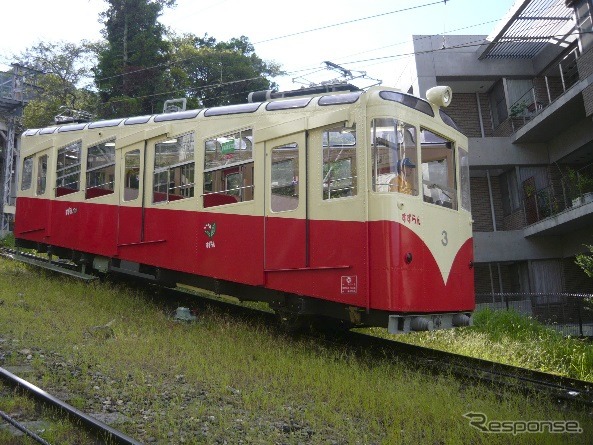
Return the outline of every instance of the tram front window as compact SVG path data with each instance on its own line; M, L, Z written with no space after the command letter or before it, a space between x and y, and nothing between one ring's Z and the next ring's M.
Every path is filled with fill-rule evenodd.
M456 169L454 149L453 142L438 135L426 129L421 129L420 133L421 145L421 166L423 197L425 202L453 209L457 209L458 205L457 200Z
M372 153L373 163L373 191L380 192L394 192L412 195L418 195L418 170L416 139L416 127L391 118L378 118L372 120L371 127Z

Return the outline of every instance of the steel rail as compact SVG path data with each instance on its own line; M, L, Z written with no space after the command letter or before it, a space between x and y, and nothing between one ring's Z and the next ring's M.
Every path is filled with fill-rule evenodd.
M348 334L348 342L354 343L361 347L366 345L395 353L399 355L404 354L416 360L420 359L424 365L438 372L445 372L449 371L457 375L490 384L501 384L509 387L518 388L522 391L545 391L556 399L587 406L593 406L593 383L576 379L477 358L415 345L354 332Z
M78 270L78 266L68 261L58 260L53 260L51 258L45 258L28 252L1 246L0 251L0 256L15 260L38 267L55 272L71 276L75 278L86 280L95 280L97 277Z
M51 395L34 385L0 367L0 377L13 385L18 387L42 402L48 405L58 409L86 426L100 435L105 437L106 440L110 440L117 444L126 445L141 445L143 444L104 423L88 415Z
M46 441L35 433L30 430L21 423L17 421L6 413L0 410L0 416L8 423L25 434L27 436L31 438L42 445L52 445Z

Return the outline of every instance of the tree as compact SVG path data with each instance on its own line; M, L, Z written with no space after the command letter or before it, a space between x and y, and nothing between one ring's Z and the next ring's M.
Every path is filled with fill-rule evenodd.
M158 22L158 17L162 14L163 8L175 6L175 0L106 0L110 7L99 16L105 27L102 32L108 43L98 54L98 64L95 71L95 82L102 101L108 105L101 111L104 116L152 113L156 107L155 94L163 89L165 82L168 44L164 39L165 27Z
M575 262L589 277L593 278L593 245L585 245L589 250L589 254L580 254L576 256Z
M187 97L191 106L194 108L245 102L248 92L274 88L276 85L268 80L266 76L275 76L281 72L279 67L276 63L264 61L254 52L254 48L247 37L234 38L226 42L217 42L215 38L206 35L202 38L191 34L187 34L180 37L172 37L171 42L171 68L169 72L172 91L179 95Z
M63 42L54 43L41 42L23 52L15 57L16 61L20 64L38 72L36 83L38 90L36 98L30 101L24 110L23 119L23 126L30 128L37 128L50 125L62 107L86 110L92 112L96 109L96 95L85 88L84 82L89 79L94 59L95 46L88 42L84 41L78 44Z

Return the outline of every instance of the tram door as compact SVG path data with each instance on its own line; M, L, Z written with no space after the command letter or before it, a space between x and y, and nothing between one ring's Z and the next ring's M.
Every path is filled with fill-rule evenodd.
M144 171L145 143L142 141L124 148L121 152L121 169L120 178L122 178L122 185L120 189L119 215L118 230L118 245L123 245L137 243L141 242L143 238L144 180Z
M307 162L306 137L304 132L265 142L266 159L265 214L265 253L264 262L266 270L275 270L303 268L308 266L308 237L307 184Z

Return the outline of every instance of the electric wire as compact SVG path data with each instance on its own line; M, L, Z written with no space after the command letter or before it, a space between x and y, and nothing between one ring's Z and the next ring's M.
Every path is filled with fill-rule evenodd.
M291 34L258 42L252 43L252 45L314 31L327 28L338 26L372 18L383 16L416 8L431 6L444 2L440 1L426 4L375 15L348 21ZM341 62L342 64L347 65L372 62L378 62L370 66L387 63L396 58L410 57L419 54L437 51L438 50L429 50L431 51L405 53L359 60ZM147 70L191 60L193 57L169 62L152 67L143 68L131 72L103 78L96 81L100 81L131 74L141 71ZM316 67L306 68L286 71L278 76L271 77L289 76L308 71L312 69L318 69L317 65ZM498 21L492 20L451 30L447 34ZM407 43L403 41L391 45L354 54L345 57L372 52L380 49ZM448 47L443 49L448 49L461 48L474 46L476 45L466 45ZM556 35L554 36L539 36L538 39L549 39L563 35ZM532 27L532 30L542 27L546 25L541 25L538 27ZM432 36L424 36L419 39L429 38ZM536 13L544 11L543 7L542 10L534 11ZM319 71L317 71L305 75L311 75ZM479 44L483 44L483 39ZM157 93L161 95L167 93Z
M365 63L375 61L384 61L388 59L407 57L444 51L455 49L469 48L482 46L484 43L484 39L479 39L473 41L467 42L463 44L451 46L443 48L439 48L422 51L415 51L407 53L402 53L394 55L364 59L343 63L346 65L357 63ZM195 91L207 89L212 89L242 82L250 81L263 78L259 76L246 79L241 79L204 86L185 89L179 89L171 91L142 96L137 98L146 98L155 97L168 94L185 91ZM549 39L560 36L564 36L565 34L550 36L541 36L542 39L548 38ZM201 100L210 100L214 98L210 97L208 98L204 98ZM288 76L291 73L297 73L297 71L287 73ZM118 102L115 100L111 102ZM122 99L124 102L126 99Z
M440 0L434 2L410 7L388 12L346 21L334 24L328 25L288 34L255 42L254 44L260 44L278 40L290 37L301 35L312 32L331 28L359 22L362 21L385 16L397 13L405 12L442 3L446 4L446 2L451 0Z
M332 28L358 22L371 19L408 11L435 5L441 3L445 3L451 0L440 0L433 2L409 7L365 17L350 20L338 23L323 26L307 30L300 31L251 43L253 45L274 41L325 29ZM97 79L96 82L99 82L137 73L142 71L169 66L177 63L181 63L192 59L198 56L193 56L188 58L167 62L144 68L116 75L104 77Z
M373 66L390 62L394 59L452 49L467 48L474 46L479 46L483 44L483 39L444 48L421 51L415 51L384 56L340 62L344 65L351 65L365 63L368 67L370 62L376 62L369 66ZM253 43L253 45L303 34L324 29L335 27L405 11L431 6L442 3L446 3L446 1L441 0L434 2L365 17L302 31L272 38ZM136 98L145 98L156 97L181 92L197 91L218 88L241 82L246 82L258 79L268 79L265 77L258 76L253 78L241 79L228 82L222 82L215 84L191 88L180 88L175 90L163 92L159 92L149 95L142 96ZM153 66L140 69L117 75L94 79L97 84L102 81L134 74L143 71L169 66L191 60L198 56L193 56L184 59L180 59ZM325 70L318 66L306 68L293 69L272 77L290 76L309 71L313 69L316 70L304 75L311 75ZM407 43L402 41L397 43L345 56L344 58L367 53ZM474 27L498 21L497 20L484 22L455 29L445 33L447 34ZM537 36L542 40L565 36L565 34L550 36ZM429 38L432 36L424 36L419 39ZM212 98L202 98L205 100ZM506 42L511 41L507 39Z

